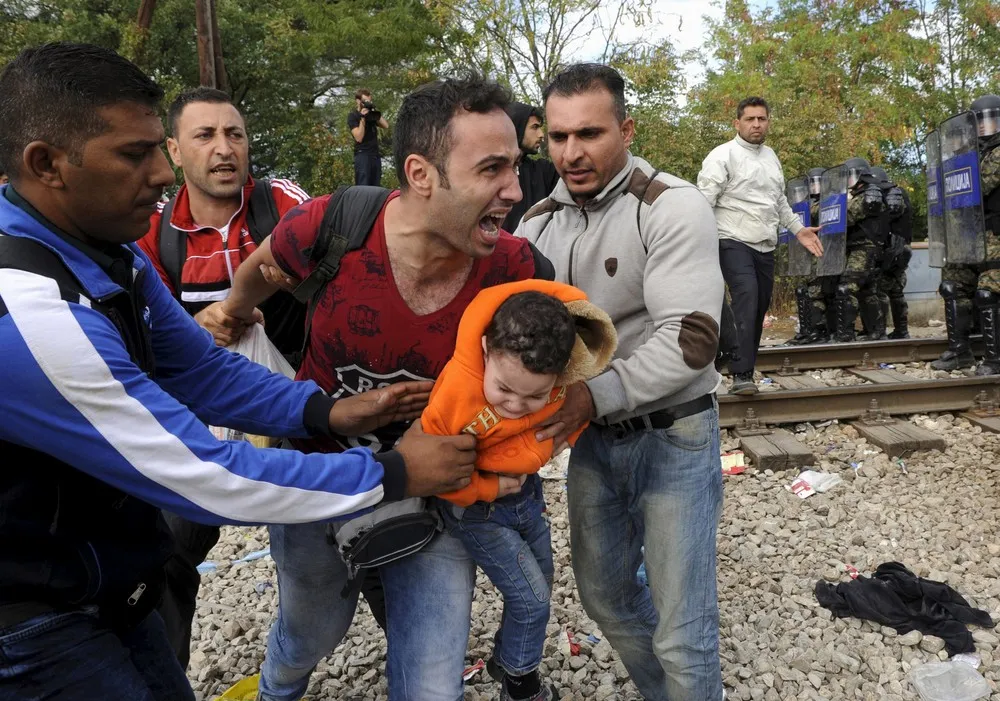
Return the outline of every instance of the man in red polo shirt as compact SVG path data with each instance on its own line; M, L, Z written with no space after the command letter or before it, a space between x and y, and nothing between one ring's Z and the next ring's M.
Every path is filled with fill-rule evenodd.
M307 351L298 377L311 377L334 397L349 396L399 381L435 379L454 351L458 324L466 307L483 287L534 277L553 277L552 266L525 240L514 238L500 228L504 218L521 196L517 173L520 151L513 124L505 112L510 95L496 83L474 78L441 80L427 85L406 96L398 114L393 141L395 165L401 189L388 198L361 246L344 254L335 277L323 288L312 318ZM475 565L459 540L445 531L416 553L379 567L386 596L389 698L395 701L451 701L462 696L462 674L469 631ZM293 701L305 693L312 668L339 643L353 619L357 596L341 597L349 574L337 550L327 542L325 525L270 527L270 540L279 575L279 615L271 631L260 683L261 701ZM291 278L307 278L318 265L312 251L330 198L325 195L293 209L239 272L224 309L231 316L249 320L255 305L276 289L260 273L260 266L276 265ZM390 450L406 426L397 422L361 438L374 451ZM338 452L357 444L359 439L339 436L295 445L306 452ZM507 493L521 489L516 480Z
M280 179L256 182L249 176L248 138L242 116L224 92L203 87L182 93L169 107L168 120L171 133L166 144L173 163L184 172L184 186L152 216L148 233L138 242L169 289L196 320L212 333L219 345L228 345L243 332L237 321L222 315L219 303L228 296L236 269L257 249L256 239L262 240L286 212L309 199L307 193L292 181ZM268 336L283 353L290 354L301 349L304 310L290 295L275 295L262 310L267 321ZM177 266L165 258L163 236L179 237L185 249L182 264ZM162 220L164 211L169 211L170 232ZM254 230L256 226L266 225L266 231Z
M212 334L218 345L227 345L240 336L247 324L221 313L221 302L228 295L236 269L256 250L255 236L262 241L285 212L308 200L308 194L289 180L255 181L249 176L248 138L242 116L224 92L202 87L182 93L169 107L168 119L171 136L166 143L173 163L183 170L185 183L171 202L163 203L152 217L148 232L138 243L167 287L199 324ZM190 522L173 514L164 514L177 540L177 551L167 566L168 587L160 608L171 643L184 667L189 657L190 636L200 578L196 568L219 540L219 527ZM277 294L261 307L269 339L290 359L301 350L305 308L288 293ZM164 237L172 237L174 257L165 245ZM166 212L170 222L162 221ZM264 225L266 231L253 230Z

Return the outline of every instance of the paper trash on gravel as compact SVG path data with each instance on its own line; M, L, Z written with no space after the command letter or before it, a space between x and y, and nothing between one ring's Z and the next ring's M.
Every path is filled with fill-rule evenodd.
M796 479L789 485L785 488L803 499L805 499L816 493L822 493L842 483L842 479L839 475L814 471L807 470L800 473Z
M743 451L733 451L721 454L722 471L724 475L737 475L745 472L745 457Z

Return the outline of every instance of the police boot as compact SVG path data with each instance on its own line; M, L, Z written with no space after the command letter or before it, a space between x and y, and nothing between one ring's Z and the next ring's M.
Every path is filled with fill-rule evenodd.
M799 329L797 334L787 342L787 345L802 345L813 342L808 340L815 335L815 330L812 323L812 317L809 310L811 306L807 287L801 286L795 290L796 302L799 324Z
M998 313L998 304L1000 304L1000 295L990 290L976 290L976 304L978 308L981 328L984 345L984 356L983 361L977 369L976 376L1000 375L1000 313Z
M826 304L825 317L826 327L828 331L830 341L835 340L837 324L837 303L835 295L829 295L825 298Z
M830 342L830 335L828 330L826 312L826 303L819 307L815 302L811 301L809 307L810 322L814 332L807 342L811 344L818 344Z
M893 331L887 335L889 339L905 339L910 337L908 331L908 305L905 297L901 296L897 298L890 298L889 303L893 324Z
M930 364L932 369L942 371L951 371L959 369L972 367L975 363L975 358L971 350L969 335L972 322L972 309L966 305L960 305L957 287L950 281L943 281L940 286L939 291L944 300L946 326L949 346L939 359Z
M846 286L838 286L837 292L834 299L834 305L836 309L836 322L833 340L837 342L852 342L856 341L855 324L858 311L852 299Z
M881 302L877 296L873 295L869 295L861 298L860 310L863 326L866 332L867 340L882 340L886 338L885 327L885 318L882 313L882 307Z

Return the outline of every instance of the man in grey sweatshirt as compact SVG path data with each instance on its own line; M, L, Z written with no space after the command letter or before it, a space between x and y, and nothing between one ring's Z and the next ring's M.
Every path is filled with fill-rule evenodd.
M584 607L614 646L643 696L652 701L716 701L723 698L719 656L715 537L722 501L717 405L713 396L720 379L714 367L723 294L715 221L707 201L692 184L659 172L629 152L635 124L626 116L623 79L613 68L580 63L559 74L544 92L550 154L561 178L553 193L526 213L516 233L534 243L554 265L557 279L577 286L612 317L619 337L618 351L608 370L591 381L568 386L565 405L540 431L539 438L553 437L558 450L569 434L588 420L592 423L576 443L570 458L568 492L574 573ZM644 546L649 588L636 580Z

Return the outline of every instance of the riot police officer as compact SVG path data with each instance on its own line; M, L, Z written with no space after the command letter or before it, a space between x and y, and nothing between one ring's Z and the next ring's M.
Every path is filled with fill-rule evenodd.
M1000 300L1000 95L985 95L974 101L969 109L976 115L979 136L980 188L985 218L986 262L982 264L964 265L946 264L942 271L942 281L939 290L944 300L949 347L938 360L930 364L933 369L947 371L974 366L975 360L969 340L974 308L973 299L978 310L985 348L984 360L976 372L978 376L1000 374L1000 331L998 327L998 304Z
M888 319L890 312L893 320L893 330L887 338L898 339L908 338L908 307L904 294L907 267L912 256L910 245L912 241L912 211L909 198L905 191L890 179L884 169L874 166L871 171L877 179L882 190L885 207L884 216L887 229L886 244L881 256L881 273L878 286L878 292L883 318Z
M867 161L858 157L847 160L849 196L847 210L847 258L845 270L837 283L834 298L836 322L834 339L839 342L851 342L856 340L855 324L859 311L866 326L877 339L884 334L884 322L877 294L879 251L884 236L882 215L885 207L882 193Z
M814 265L812 274L804 279L797 287L795 291L799 323L799 330L795 337L788 341L788 345L801 345L826 342L829 338L827 322L827 298L831 295L830 278L822 278L816 275ZM809 192L811 220L816 223L819 219L819 207L821 192L821 179L826 169L821 167L809 169L806 176Z

